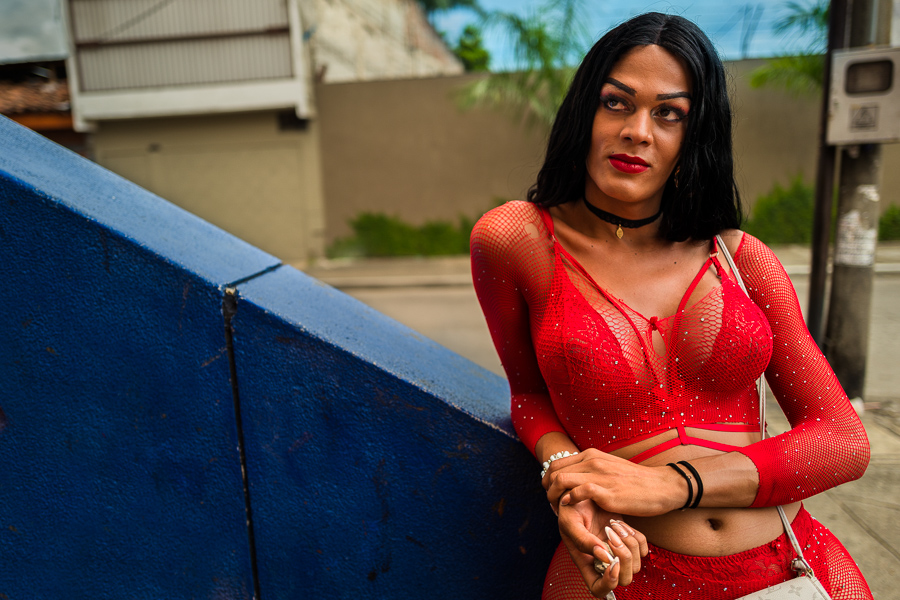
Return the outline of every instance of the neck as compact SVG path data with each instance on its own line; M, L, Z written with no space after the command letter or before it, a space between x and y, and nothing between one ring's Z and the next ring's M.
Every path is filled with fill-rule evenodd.
M625 235L625 230L639 230L655 224L653 234L658 230L658 220L662 213L661 205L655 214L643 218L633 219L626 218L601 209L589 202L586 197L582 197L583 204L597 218L611 225L615 228L615 234L617 238L622 239Z

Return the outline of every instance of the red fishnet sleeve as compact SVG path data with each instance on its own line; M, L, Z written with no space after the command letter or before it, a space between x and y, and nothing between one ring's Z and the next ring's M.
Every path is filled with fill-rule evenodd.
M868 440L862 424L830 366L811 337L804 323L794 288L784 269L771 250L756 238L745 234L735 257L736 263L751 297L765 314L773 333L773 355L764 375L793 429L782 434L747 446L740 451L753 461L759 473L759 488L752 507L770 506L794 502L863 476L870 454Z
M534 454L535 443L548 432L565 432L550 401L548 390L538 367L530 331L530 310L524 291L541 285L536 280L542 276L550 277L546 263L542 269L539 254L540 238L534 234L542 227L534 207L525 202L511 202L489 212L476 223L470 239L473 282L495 346L509 382L511 397L511 413L513 425L521 440Z

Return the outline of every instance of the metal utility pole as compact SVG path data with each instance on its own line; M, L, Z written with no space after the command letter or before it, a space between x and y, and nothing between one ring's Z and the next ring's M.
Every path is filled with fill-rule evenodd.
M821 347L823 338L824 306L832 217L836 148L827 144L826 135L828 123L830 99L832 51L846 47L847 0L831 0L829 14L828 42L824 63L823 91L820 118L819 148L815 190L816 195L813 219L812 240L811 247L812 251L807 318L807 324L814 341Z
M865 379L878 218L880 213L881 144L861 144L842 147L841 156L837 234L829 311L824 347L824 351L849 397L861 397ZM850 0L849 48L889 43L892 2L883 0Z

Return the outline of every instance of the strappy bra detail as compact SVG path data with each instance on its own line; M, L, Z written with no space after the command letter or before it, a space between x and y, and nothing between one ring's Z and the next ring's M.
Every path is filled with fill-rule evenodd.
M593 277L569 251L565 249L555 236L555 229L552 217L546 208L539 207L540 216L547 229L555 249L562 253L571 264L604 296L624 314L626 309L646 321L651 329L658 329L658 323L670 319L676 319L686 308L685 304L698 286L704 275L711 265L715 267L717 277L722 282L725 272L718 259L719 249L715 238L711 239L712 250L682 297L677 310L675 314L664 317L653 316L647 317L633 309L620 299L607 292L605 288L597 283ZM717 288L713 288L702 298L698 300L695 304L703 301L706 297L715 292Z
M677 426L670 429L663 429L645 433L628 439L606 445L601 450L605 452L610 452L657 436L669 431L677 431L677 436L632 456L628 460L635 463L640 463L669 449L682 445L693 445L726 452L738 451L742 446L725 444L688 435L686 429L688 427L709 431L730 432L759 432L759 425L743 424L691 423Z
M642 315L603 288L555 237L553 220L547 210L539 209L553 275L546 292L551 301L533 315L533 341L540 369L555 412L569 436L580 448L595 447L609 452L674 430L678 435L642 452L629 460L640 462L678 445L694 445L730 453L741 448L689 435L687 429L745 433L757 431L758 398L752 381L735 375L734 363L758 373L763 371L771 352L771 333L760 310L740 291L731 275L718 260L719 248L714 238L710 241L709 252L679 300L675 313L664 317ZM699 300L694 298L706 274L714 268L718 280Z

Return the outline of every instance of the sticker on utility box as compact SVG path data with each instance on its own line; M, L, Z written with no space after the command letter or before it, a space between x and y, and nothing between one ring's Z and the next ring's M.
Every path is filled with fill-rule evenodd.
M878 125L878 116L879 106L875 104L869 105L851 105L850 130L870 130L877 129Z

